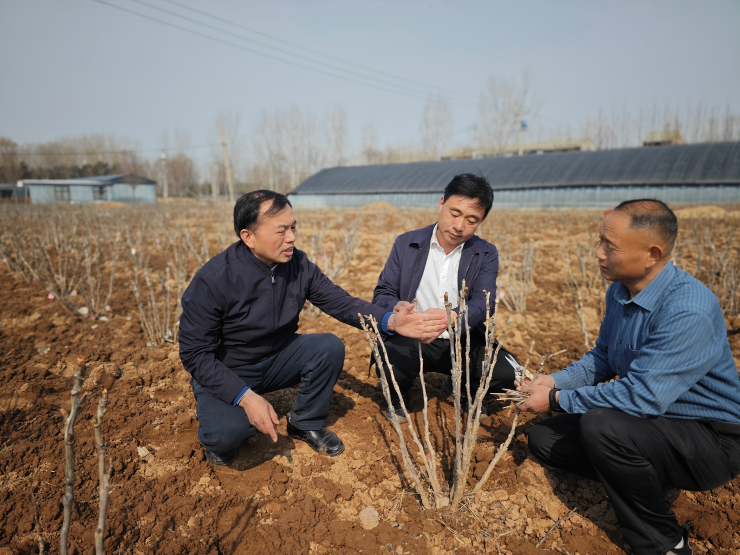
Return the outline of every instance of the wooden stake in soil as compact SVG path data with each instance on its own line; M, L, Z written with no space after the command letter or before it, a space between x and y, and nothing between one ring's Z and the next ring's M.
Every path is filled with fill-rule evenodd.
M105 470L105 458L107 446L103 439L102 424L102 420L105 413L108 397L107 390L104 390L99 402L96 417L94 421L94 433L98 456L99 492L99 511L97 527L95 533L95 541L96 555L105 555L104 542L105 523L109 498L111 469Z
M65 417L63 430L64 436L65 470L65 492L63 498L63 522L60 535L60 555L68 555L68 537L71 521L72 506L74 501L74 484L75 480L74 469L75 460L74 443L75 439L74 428L80 407L86 395L81 395L81 390L86 370L85 359L79 358L71 393L71 408L69 414L62 412Z

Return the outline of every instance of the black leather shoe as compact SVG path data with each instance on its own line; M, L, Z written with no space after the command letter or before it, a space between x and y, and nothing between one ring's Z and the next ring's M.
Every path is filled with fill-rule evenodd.
M447 376L442 384L442 389L445 393L449 401L454 404L453 385L451 376ZM467 391L461 387L461 411L467 414L468 410ZM481 405L481 417L485 417L488 416L488 412L485 406Z
M223 454L218 454L212 451L206 450L205 455L208 461L215 465L220 466L228 466L233 462L236 457L238 450Z
M334 457L340 454L344 451L344 444L334 433L326 428L318 430L301 430L292 425L290 421L287 422L287 433L289 437L304 441L317 452L325 452L330 456Z
M693 555L694 553L688 542L689 538L689 534L692 530L692 526L687 522L681 526L683 544L681 548L673 548L672 550L668 551L666 555Z

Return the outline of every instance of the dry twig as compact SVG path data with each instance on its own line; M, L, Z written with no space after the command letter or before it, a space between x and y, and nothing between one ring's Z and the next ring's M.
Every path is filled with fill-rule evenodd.
M573 508L572 510L555 522L541 540L535 544L534 548L539 548L544 542L551 533L563 520L572 515L576 511Z
M99 401L95 420L94 421L94 433L98 456L99 494L99 509L98 520L95 535L95 543L96 555L105 555L104 543L105 523L109 500L111 468L105 469L105 458L107 446L103 439L102 420L105 413L108 397L108 393L105 389Z
M74 468L75 460L74 444L75 440L74 429L80 406L84 400L85 395L80 395L86 369L85 360L80 358L75 372L73 385L71 393L71 407L68 415L65 411L61 411L65 418L63 431L64 435L65 469L65 492L63 498L63 522L60 537L60 555L68 555L68 537L71 521L72 506L74 501L74 493L73 489L75 480Z

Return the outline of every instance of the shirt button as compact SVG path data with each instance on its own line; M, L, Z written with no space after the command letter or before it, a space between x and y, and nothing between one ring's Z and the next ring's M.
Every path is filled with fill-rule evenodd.
M619 344L621 345L622 344L622 340L619 340L618 343Z

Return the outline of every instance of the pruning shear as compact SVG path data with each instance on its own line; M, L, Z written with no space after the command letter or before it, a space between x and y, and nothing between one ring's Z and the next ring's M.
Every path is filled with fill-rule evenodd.
M505 358L514 369L515 373L515 380L521 384L525 378L528 378L533 381L534 375L525 368L518 363L511 355L507 354L506 353Z

